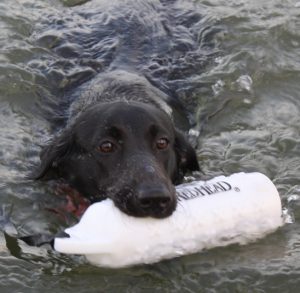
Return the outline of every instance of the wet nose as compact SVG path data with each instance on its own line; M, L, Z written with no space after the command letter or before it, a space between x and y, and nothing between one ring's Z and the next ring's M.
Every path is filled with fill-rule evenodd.
M167 188L163 186L157 187L144 187L140 189L137 195L137 199L139 208L143 211L145 215L157 217L164 217L169 215L173 211L172 206L174 205L174 201L170 192Z

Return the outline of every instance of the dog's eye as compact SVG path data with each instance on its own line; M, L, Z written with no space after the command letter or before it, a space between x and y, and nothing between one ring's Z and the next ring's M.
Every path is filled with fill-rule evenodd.
M156 141L156 145L157 149L162 150L166 149L169 145L169 140L166 138L161 138Z
M103 144L102 142L98 148L99 151L103 153L110 153L115 151L115 146L112 142L108 141L104 141Z

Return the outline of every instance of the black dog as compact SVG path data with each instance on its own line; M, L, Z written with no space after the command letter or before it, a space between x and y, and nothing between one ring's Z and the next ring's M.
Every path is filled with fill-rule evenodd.
M104 73L99 74L90 81L85 83L71 94L73 101L70 107L70 112L67 125L41 152L41 165L36 174L36 179L48 179L63 178L85 196L93 201L111 198L117 207L129 215L142 217L147 216L162 218L171 215L176 206L176 197L174 184L180 183L184 174L189 171L199 170L195 151L180 132L173 125L173 110L169 102L173 99L153 85L134 69L122 70L111 69Z
M173 184L179 183L185 172L199 169L195 152L180 132L174 128L171 116L161 108L171 111L165 101L166 96L141 77L127 72L118 71L103 75L89 83L88 89L73 103L69 125L41 152L41 165L36 178L43 178L48 179L58 177L64 178L73 186L85 196L93 200L99 200L110 197L119 209L133 216L150 216L159 218L169 216L174 210L176 206L175 190ZM97 81L101 82L101 88L96 88Z

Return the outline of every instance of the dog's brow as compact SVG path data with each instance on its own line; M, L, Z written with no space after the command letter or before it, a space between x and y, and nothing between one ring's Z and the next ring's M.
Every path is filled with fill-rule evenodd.
M170 135L170 132L167 127L165 127L161 125L158 125L154 124L149 127L149 133L151 137L155 137L160 134Z
M111 136L116 139L121 139L123 136L124 135L122 130L117 127L113 126L106 129L106 134Z
M156 125L151 125L149 128L149 132L152 137L154 137L158 134L159 130L159 127Z

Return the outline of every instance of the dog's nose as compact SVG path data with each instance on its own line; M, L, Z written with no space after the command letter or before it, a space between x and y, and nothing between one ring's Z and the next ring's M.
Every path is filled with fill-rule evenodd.
M141 209L145 215L151 216L159 218L165 217L171 214L175 208L174 200L170 191L166 187L163 186L159 187L144 187L140 189L137 195L137 198L139 209Z

